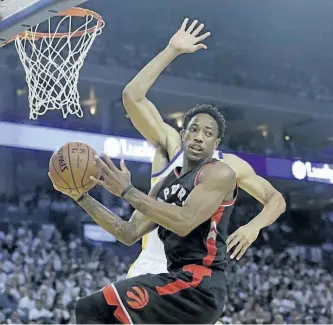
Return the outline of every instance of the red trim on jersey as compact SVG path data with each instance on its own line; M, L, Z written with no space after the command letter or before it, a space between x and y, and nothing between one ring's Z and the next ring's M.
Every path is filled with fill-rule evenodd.
M203 260L203 264L206 266L211 266L216 256L217 251L216 242L217 230L217 226L222 217L225 207L221 205L211 218L210 230L209 231L206 242L207 250L207 255Z
M198 185L200 175L204 167L210 164L213 164L219 161L213 161L206 164L201 167L196 175L194 182L194 187ZM234 204L236 200L238 192L238 188L236 184L236 193L235 197L231 200L222 202L221 205L221 206L225 207L230 206Z
M235 202L236 201L238 194L238 186L236 182L236 187L234 191L234 196L233 200L223 202L223 203L220 205L225 207L232 206Z
M177 169L179 166L176 166L173 170L174 173L177 178L177 180L180 176L180 174Z
M228 201L226 201L222 202L221 206L225 206L224 207L233 205L235 201L235 199L232 200Z
M203 264L206 266L211 266L216 256L217 249L216 244L217 226L222 217L225 208L229 206L232 206L236 200L238 192L238 188L236 184L236 194L232 200L222 202L220 206L216 212L215 212L211 218L211 224L209 233L206 241L207 251L207 255L203 260ZM212 161L202 166L198 172L195 178L194 182L194 186L198 185L200 175L204 167L210 164L214 164L218 161Z
M127 316L124 309L123 308L121 302L119 301L115 291L112 285L107 285L102 288L102 291L108 305L115 306L117 307L115 311L114 312L114 316L123 324L131 324L130 320Z
M222 202L221 206L226 207L231 206L235 203L236 199L236 195L235 198L233 200L227 201Z
M199 179L199 177L201 173L205 166L206 167L208 165L216 163L218 161L213 161L209 162L203 165L199 170L196 175L194 182L194 187L198 185Z
M156 286L156 290L157 292L160 296L165 295L170 295L189 288L194 288L198 286L202 281L205 276L211 276L212 270L204 266L200 265L191 264L183 267L183 271L189 272L192 273L192 281L190 282L186 282L180 279L178 279L164 286L160 287L161 286Z

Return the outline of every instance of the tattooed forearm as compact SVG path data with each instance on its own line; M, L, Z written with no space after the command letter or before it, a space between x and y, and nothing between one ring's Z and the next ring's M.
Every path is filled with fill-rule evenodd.
M89 195L86 195L78 204L90 215L92 219L104 229L111 234L115 236L118 240L126 245L130 245L139 239L137 235L136 228L136 222L128 222L123 220Z
M187 214L183 213L186 209L178 206L166 203L160 202L153 198L146 195L135 188L132 188L128 193L125 198L135 209L139 211L153 221L158 224L177 233L182 230L187 228L187 221L191 218Z

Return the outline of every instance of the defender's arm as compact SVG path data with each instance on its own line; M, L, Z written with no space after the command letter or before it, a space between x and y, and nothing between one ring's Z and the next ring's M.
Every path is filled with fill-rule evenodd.
M241 188L255 198L264 205L264 207L260 214L255 217L250 223L255 225L261 229L273 223L286 209L286 204L282 194L275 189L268 181L256 174L252 167L242 159L234 155L227 154L224 161L229 164L234 170L237 176L237 182L240 188Z
M173 128L164 122L160 114L155 106L151 101L147 99L146 95L148 91L162 72L178 55L174 49L168 46L143 68L131 82L126 87L123 92L123 103L126 111L132 122L138 131L155 147L161 147L169 153L173 155L173 152L180 148L181 142L179 133Z
M162 147L168 154L170 160L181 147L181 140L177 131L165 123L153 103L146 98L147 93L159 76L165 69L178 55L186 53L193 53L201 49L207 49L206 45L200 43L210 35L210 33L200 34L204 26L203 24L197 25L198 21L196 20L187 27L188 21L187 17L183 22L180 28L173 36L170 40L168 46L143 68L131 82L126 87L123 92L123 101L125 109L132 122L140 133L155 147Z

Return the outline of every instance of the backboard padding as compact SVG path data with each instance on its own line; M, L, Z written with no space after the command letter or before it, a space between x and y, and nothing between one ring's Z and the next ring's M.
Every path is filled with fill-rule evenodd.
M4 0L0 1L0 47L4 43L18 34L52 17L57 13L69 8L77 6L87 1L88 0Z

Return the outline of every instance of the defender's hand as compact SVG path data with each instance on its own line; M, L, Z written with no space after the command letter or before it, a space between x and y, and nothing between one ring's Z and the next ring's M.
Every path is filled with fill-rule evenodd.
M102 154L102 158L95 156L94 158L94 162L101 167L102 173L104 180L98 180L91 176L92 181L102 186L116 196L120 197L123 192L131 183L131 173L127 168L123 160L121 160L120 165L120 169L117 168L112 161L106 154Z
M69 196L71 198L76 201L83 195L85 191L80 192L74 189L67 189L61 188L56 185L55 184L52 179L50 173L48 173L48 175L53 185L54 189L60 192L65 195Z
M206 32L205 34L199 35L205 24L201 24L197 26L198 22L197 20L193 21L191 25L188 28L187 25L189 20L187 17L183 22L179 30L172 37L169 42L169 46L173 48L178 54L187 53L193 53L200 49L207 49L207 46L201 43L204 40L212 33Z
M227 252L228 252L233 248L235 249L234 250L231 255L231 259L235 258L235 256L238 261L240 259L249 247L257 238L259 234L260 230L260 229L250 224L249 224L242 226L228 237L227 240Z

